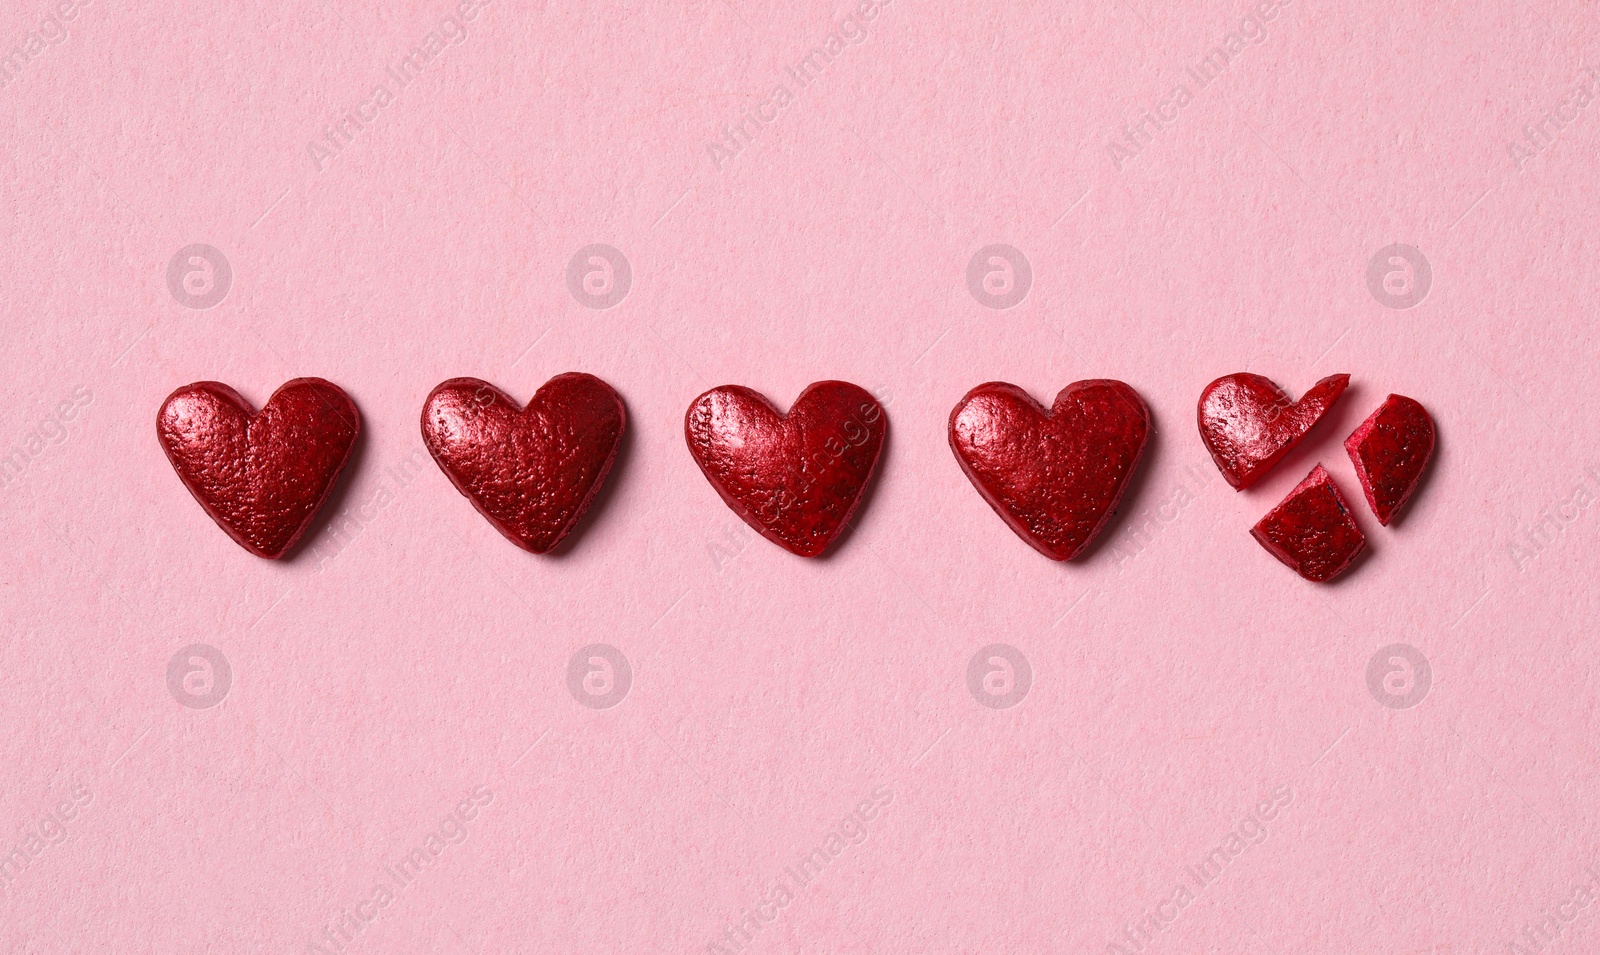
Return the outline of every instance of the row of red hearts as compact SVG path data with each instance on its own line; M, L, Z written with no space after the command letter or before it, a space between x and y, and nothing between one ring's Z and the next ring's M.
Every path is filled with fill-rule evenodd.
M1098 378L1069 384L1048 410L1015 385L988 382L969 391L949 415L949 443L964 472L985 500L1017 535L1048 558L1066 561L1083 552L1115 513L1144 453L1151 428L1148 407L1132 386ZM609 475L626 426L625 406L614 388L592 375L571 372L549 380L524 407L490 383L474 378L450 379L433 390L422 408L423 440L443 473L488 521L508 539L532 553L547 553L561 543L590 506ZM848 524L874 472L888 431L886 411L868 391L845 381L810 384L785 414L754 390L738 386L715 387L692 402L684 419L687 446L711 485L733 511L770 541L800 556L820 556ZM158 414L158 438L180 478L214 521L248 551L271 560L291 550L335 487L360 431L360 414L344 390L322 379L302 377L283 385L258 413L224 383L200 382L176 390ZM1238 490L1251 486L1288 454L1341 397L1350 376L1325 377L1295 402L1267 377L1239 372L1213 381L1197 405L1200 434L1225 479ZM1251 530L1263 547L1308 580L1328 581L1348 568L1366 545L1345 498L1320 465ZM1371 508L1385 526L1412 496L1433 453L1436 429L1427 411L1414 399L1393 394L1344 441Z

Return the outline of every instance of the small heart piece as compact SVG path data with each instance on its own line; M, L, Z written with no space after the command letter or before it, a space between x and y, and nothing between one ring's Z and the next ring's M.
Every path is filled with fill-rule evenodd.
M293 547L329 496L351 453L360 430L360 414L346 393L337 386L318 378L298 378L283 384L257 413L231 386L207 380L180 388L166 399L157 416L158 439L179 477L209 516L234 540L256 556L275 560Z
M817 557L832 544L852 516L877 465L887 431L887 414L868 391L845 381L821 381L806 387L787 414L780 413L764 396L746 387L730 385L714 388L695 399L685 415L685 435L689 450L710 483L731 509L766 538L801 557Z
M1242 490L1252 485L1288 454L1336 402L1348 386L1349 374L1332 375L1319 381L1296 402L1290 402L1286 393L1268 378L1250 373L1237 373L1218 378L1204 389L1198 405L1198 422L1201 436L1223 476L1235 489Z
M1305 579L1318 582L1330 580L1346 570L1365 547L1365 540L1339 490L1320 463L1285 499L1255 525L1251 533L1263 547Z
M1046 557L1063 562L1076 556L1098 535L1118 506L1144 453L1150 429L1149 411L1138 392L1121 381L1103 380L1078 381L1059 391L1052 410L1043 407L1021 388L1004 382L990 382L971 389L950 414L949 443L962 468L981 495L1016 534Z
M1345 440L1345 447L1355 467L1367 500L1380 524L1386 526L1413 494L1433 454L1436 440L1435 424L1426 409L1418 402L1406 396L1391 394L1384 403Z
M523 408L493 384L471 377L450 379L436 387L425 402L421 421L422 439L440 468L453 484L498 531L518 546L537 555L549 552L567 536L593 502L613 466L627 422L621 397L605 382L590 374L566 373L546 381Z

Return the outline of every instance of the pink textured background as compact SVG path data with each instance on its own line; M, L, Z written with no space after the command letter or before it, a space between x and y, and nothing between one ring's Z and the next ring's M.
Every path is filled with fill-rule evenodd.
M1107 151L1254 7L1229 0L1004 4L894 0L720 170L707 150L856 8L836 0L538 3L496 0L320 172L306 147L456 8L453 3L296 0L264 4L85 4L57 31L51 0L19 0L1 14L0 132L4 345L0 449L24 454L0 493L7 542L0 557L0 853L0 950L8 952L307 952L479 786L488 804L343 950L399 953L704 952L875 790L889 803L741 952L1504 952L1547 916L1551 950L1591 950L1600 936L1588 867L1600 860L1600 754L1594 742L1600 451L1595 440L1600 106L1569 100L1600 45L1593 2L1292 3L1120 171ZM1119 377L1144 393L1160 430L1126 511L1087 560L1054 565L1017 540L968 485L945 444L945 416L972 384L1007 379L1045 401L1070 380ZM367 434L333 509L355 515L342 541L323 522L293 560L269 564L233 545L189 498L155 443L155 409L177 385L219 378L255 402L303 374L339 382L362 408ZM600 374L626 397L633 437L605 495L563 557L533 558L500 539L424 456L416 423L422 398L444 377L480 375L519 398L568 369ZM741 382L786 405L808 382L835 376L875 389L888 404L892 435L874 492L835 554L807 563L747 534L699 474L681 442L682 409L707 386ZM1339 440L1391 390L1423 400L1442 433L1430 480L1398 527L1358 514L1373 553L1340 583L1314 587L1271 560L1246 530L1319 460L1358 495ZM1229 491L1203 452L1191 416L1205 382L1248 368L1296 393L1336 370L1355 376L1332 421L1252 492ZM1127 935L1279 786L1293 796L1252 844L1145 943ZM568 658L588 643L615 645L634 667L632 692L612 710L580 707L564 683ZM217 646L233 666L232 691L211 710L180 707L165 685L169 658L193 642ZM1432 660L1433 691L1412 710L1380 707L1364 676L1375 650L1401 641ZM968 258L997 241L1027 254L1035 284L1012 310L982 308L965 286ZM1392 311L1367 292L1368 260L1391 241L1423 249L1435 278L1420 306ZM624 250L634 285L615 309L588 310L567 291L567 261L590 242ZM1035 683L1015 709L980 707L966 689L968 659L998 641L1028 656ZM221 305L191 311L167 293L168 259L199 241L223 250L235 276ZM1567 101L1537 153L1509 148Z

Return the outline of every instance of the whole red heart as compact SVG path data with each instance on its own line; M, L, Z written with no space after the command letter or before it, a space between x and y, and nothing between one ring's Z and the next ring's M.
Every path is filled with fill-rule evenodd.
M949 443L968 478L1006 524L1039 552L1055 560L1067 560L1079 554L1098 535L1118 506L1144 453L1150 429L1149 411L1139 393L1125 383L1113 380L1085 380L1068 385L1056 397L1053 409L1046 409L1021 388L1002 382L983 383L970 391L952 411L949 421Z
M425 402L421 423L423 440L442 471L483 516L508 539L530 552L543 554L557 546L583 516L602 487L614 463L626 424L626 410L617 392L594 375L567 372L544 383L524 408L491 383L469 377L450 379L436 387Z
M273 560L294 546L330 494L351 453L360 430L360 414L346 393L337 386L319 378L299 378L282 385L256 413L231 386L210 380L187 385L168 396L157 416L158 439L177 473L196 500L226 533L253 554Z
M878 401L860 386L840 381L821 381L806 387L787 414L780 413L765 397L749 388L731 385L714 388L698 397L686 412L685 433L689 450L712 486L732 510L769 540L800 556L813 557L825 552L851 518L875 469L887 431L887 416Z

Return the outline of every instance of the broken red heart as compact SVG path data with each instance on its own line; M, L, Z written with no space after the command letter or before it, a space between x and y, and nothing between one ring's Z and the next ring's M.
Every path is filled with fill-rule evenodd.
M800 556L811 557L824 553L852 516L879 459L887 429L885 410L867 390L843 381L821 381L806 387L787 414L780 413L763 395L742 386L722 386L703 393L690 406L685 417L685 435L690 452L713 487L731 509L766 538Z
M1198 419L1201 436L1223 476L1235 489L1246 489L1273 468L1310 430L1335 403L1348 385L1349 374L1332 375L1319 381L1296 402L1290 402L1286 393L1268 378L1250 373L1236 373L1219 378L1205 388L1198 404Z
M254 555L277 559L295 544L333 489L360 432L360 416L344 390L320 378L298 378L285 383L256 413L232 387L218 382L199 382L180 388L166 399L157 416L158 439L178 475L200 505L227 534Z
M453 484L496 529L519 546L538 555L552 550L571 531L597 496L615 460L626 423L625 407L617 392L598 377L581 373L566 373L546 381L524 408L492 384L472 377L450 379L436 387L425 402L421 422L423 440L438 465Z
M1432 456L1436 438L1434 422L1422 405L1409 397L1392 395L1345 440L1346 450L1355 466L1368 502L1381 525L1387 526L1395 514L1412 496Z
M1342 495L1326 470L1319 464L1285 499L1255 525L1251 533L1269 552L1306 579L1319 582L1329 580L1346 570L1364 548L1365 540Z
M966 475L984 498L1015 533L1041 553L1055 560L1068 560L1079 554L1098 534L1115 511L1144 453L1150 426L1148 409L1140 395L1124 382L1101 379L1071 383L1057 395L1052 409L1046 409L1016 385L992 381L970 390L949 417L949 443Z
M1326 581L1342 573L1365 547L1365 541L1344 498L1321 464L1251 531L1268 551L1309 580ZM1414 399L1393 394L1345 440L1345 447L1354 465L1369 505L1381 524L1386 526L1413 495L1435 447L1435 425L1429 413ZM1345 381L1336 384L1342 392Z

